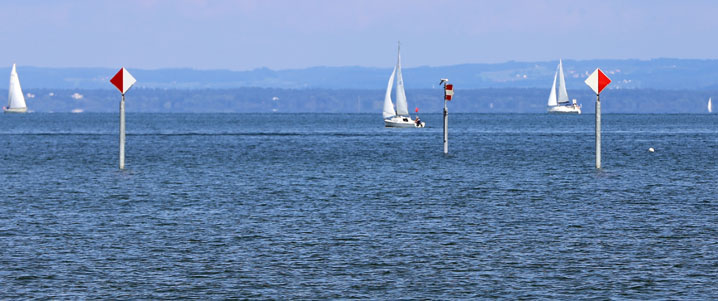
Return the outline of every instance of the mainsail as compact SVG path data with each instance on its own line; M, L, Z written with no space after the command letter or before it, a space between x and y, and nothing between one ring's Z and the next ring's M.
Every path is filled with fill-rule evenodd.
M567 94L567 92L564 75L562 64L562 62L560 59L559 65L558 76L559 74L558 91L558 104L562 104L569 103L569 98Z
M409 115L408 108L404 87L402 74L401 69L401 58L398 52L398 57L396 69L397 75L397 79L396 102L396 115L401 116L405 116ZM398 51L400 52L400 46Z
M385 96L384 104L383 109L383 118L389 118L396 115L395 113L394 106L391 99L391 94L394 82L394 78L396 73L396 67L395 67L390 77L387 88Z
M15 109L26 108L26 104L19 80L18 75L16 71L16 66L17 65L13 64L10 76L8 104L8 109Z

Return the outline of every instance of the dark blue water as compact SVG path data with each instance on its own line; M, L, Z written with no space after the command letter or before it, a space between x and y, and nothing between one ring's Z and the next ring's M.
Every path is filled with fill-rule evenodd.
M527 298L568 299L594 297L649 299L716 299L718 290L718 115L603 115L603 171L594 170L594 116L451 114L450 155L442 155L441 115L423 115L431 129L385 129L379 115L128 114L127 170L117 170L117 116L113 114L46 114L0 115L0 298L103 298L124 299L207 298L294 299L321 298L412 299Z

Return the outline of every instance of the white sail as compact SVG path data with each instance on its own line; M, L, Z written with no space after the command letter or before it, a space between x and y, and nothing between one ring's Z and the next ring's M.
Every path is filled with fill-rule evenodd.
M17 109L26 108L26 104L19 80L18 75L16 71L16 66L17 65L13 64L10 76L9 88L8 105L8 109Z
M396 115L395 113L394 106L391 99L391 94L394 82L394 79L396 71L396 67L395 67L390 77L387 88L385 96L383 111L383 118L389 118Z
M401 66L400 47L399 50L397 64L396 68L397 74L397 79L396 102L396 114L399 116L407 116L409 115L407 102L404 87L402 74L401 70Z
M557 106L556 89L556 83L558 72L558 70L555 74L551 90L548 100L548 106Z
M557 90L558 94L558 98L557 100L559 104L562 104L569 103L569 98L567 92L564 75L562 64L562 62L560 59L559 65L559 69L558 73L559 79Z
M708 111L710 113L712 113L712 101L710 97L707 105Z

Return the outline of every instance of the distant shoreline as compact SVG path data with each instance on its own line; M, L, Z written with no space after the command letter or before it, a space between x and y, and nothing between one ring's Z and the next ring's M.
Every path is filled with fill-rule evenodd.
M340 89L276 89L254 88L220 89L150 89L134 88L127 93L127 112L184 113L271 113L275 111L280 113L358 113L381 114L384 94L384 90ZM608 89L602 95L603 113L669 114L674 113L707 113L707 98L718 96L718 90ZM549 88L513 88L461 89L457 86L454 100L449 103L449 112L457 113L545 113ZM120 95L115 89L42 89L24 88L29 111L40 112L70 112L74 110L85 112L117 112ZM406 92L411 113L417 107L420 114L442 112L441 89L408 89ZM583 89L568 89L568 95L582 105L584 114L592 114L596 96L587 87ZM7 104L7 90L0 90L0 103Z

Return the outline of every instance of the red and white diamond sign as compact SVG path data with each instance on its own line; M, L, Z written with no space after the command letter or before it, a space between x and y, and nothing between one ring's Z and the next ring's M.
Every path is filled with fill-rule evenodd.
M119 71L110 81L113 85L119 89L122 94L125 94L136 81L136 80L125 68L121 68Z
M453 93L454 95L453 89L453 85L451 84L447 84L445 87L445 100L451 101L452 99Z
M611 83L611 81L598 67L586 80L585 82L598 96L601 92L607 85Z

